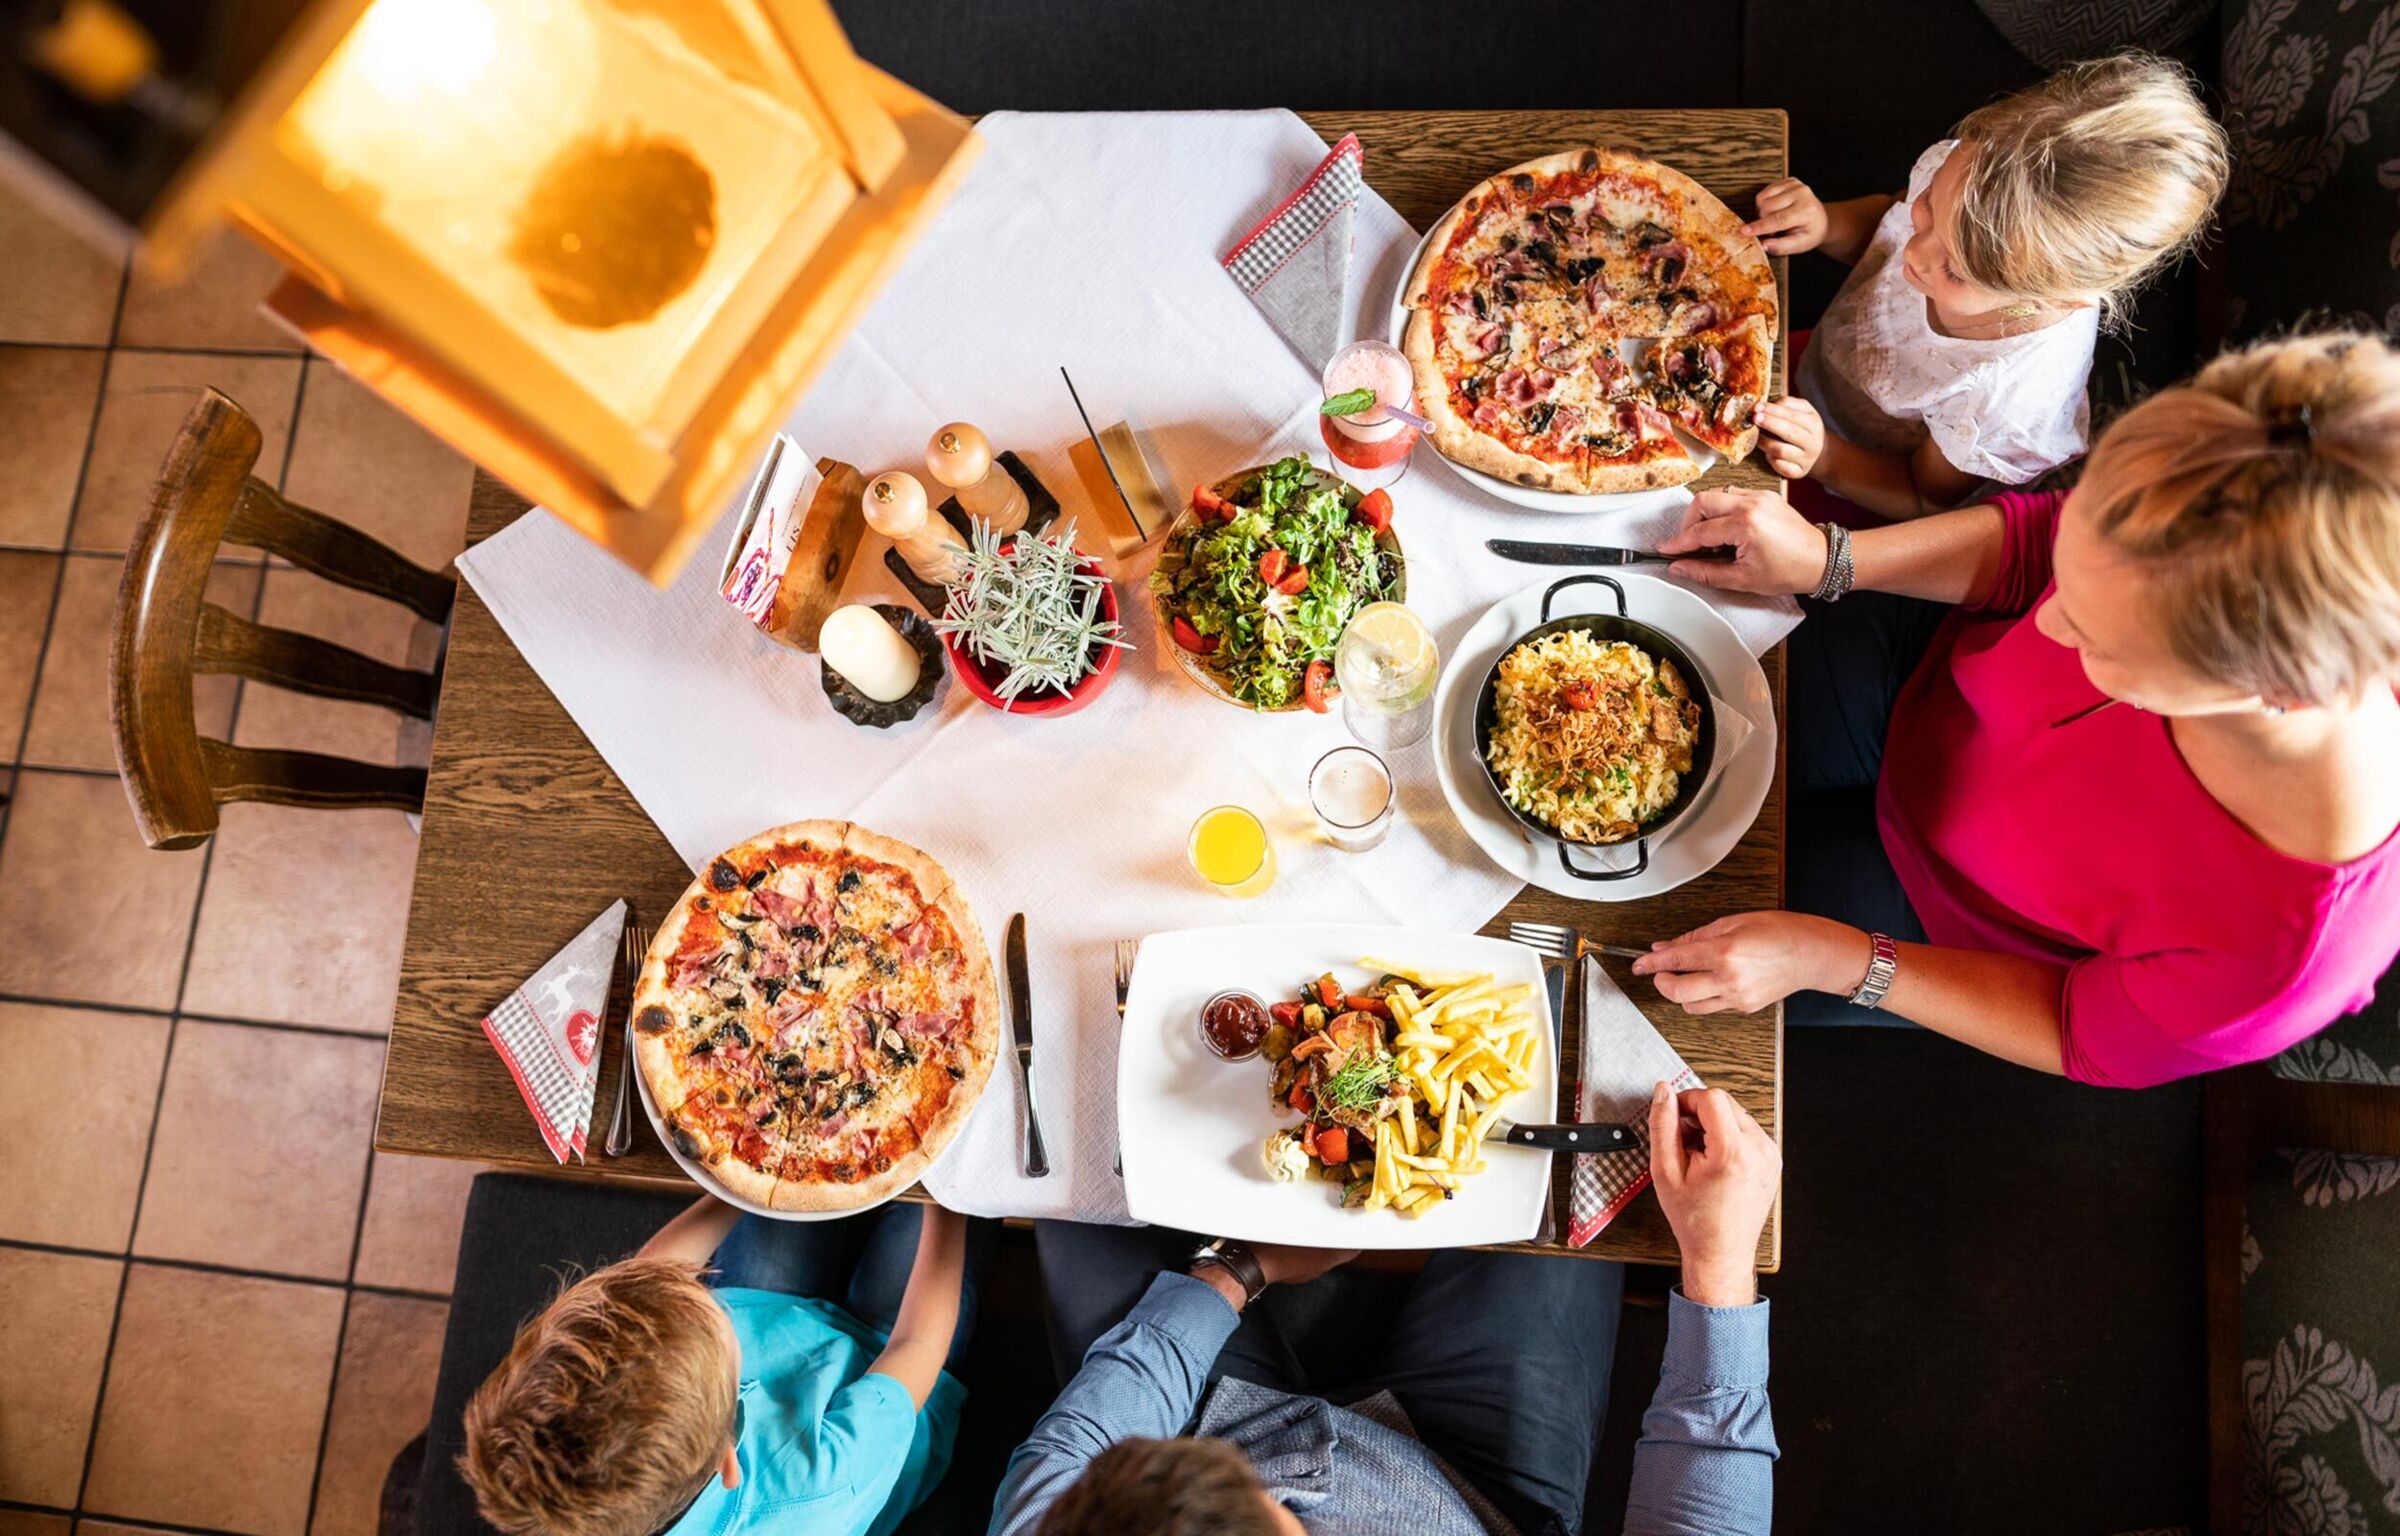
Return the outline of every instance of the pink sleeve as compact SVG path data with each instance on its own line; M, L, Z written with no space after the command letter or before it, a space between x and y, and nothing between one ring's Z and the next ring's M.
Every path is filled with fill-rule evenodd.
M2027 493L2011 491L1994 496L1992 503L2002 515L2004 526L2002 561L1993 589L1981 601L1960 605L1970 611L2019 614L2032 609L2052 582L2052 554L2065 491Z
M2306 1010L2314 999L2293 996L2290 986L2308 967L2306 956L2191 948L2131 957L2102 954L2081 959L2069 967L2061 1005L2061 1055L2066 1076L2096 1086L2140 1088L2261 1058L2279 1048L2295 1007Z

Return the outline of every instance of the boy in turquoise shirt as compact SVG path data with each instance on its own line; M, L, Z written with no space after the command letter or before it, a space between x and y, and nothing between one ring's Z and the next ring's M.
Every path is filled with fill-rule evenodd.
M462 1468L486 1520L513 1536L724 1536L770 1522L790 1536L886 1536L937 1485L949 1462L966 1390L944 1365L958 1359L970 1330L974 1290L968 1282L995 1230L936 1207L895 1206L848 1220L812 1223L762 1221L705 1196L662 1228L637 1255L578 1280L521 1330L510 1354L469 1403Z

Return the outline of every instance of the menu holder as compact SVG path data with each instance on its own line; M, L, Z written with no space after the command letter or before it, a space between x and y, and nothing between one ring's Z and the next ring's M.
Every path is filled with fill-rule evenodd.
M1056 520L1062 508L1059 501L1014 451L1003 450L995 458L1026 494L1028 508L1021 534L1040 535ZM895 549L885 548L883 562L929 617L939 618L945 606L945 588L918 576ZM935 509L950 525L962 543L970 537L969 517L954 497L944 499Z

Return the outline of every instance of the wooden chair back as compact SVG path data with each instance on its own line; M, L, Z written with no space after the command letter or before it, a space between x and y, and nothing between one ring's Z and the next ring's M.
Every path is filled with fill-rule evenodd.
M221 543L257 548L344 587L402 604L430 622L446 623L456 591L452 578L423 569L358 530L291 502L250 473L263 444L260 429L229 397L210 388L187 415L152 488L151 504L128 551L111 637L111 716L119 770L143 839L154 849L195 848L215 833L222 803L243 800L332 808L422 808L425 771L301 751L249 748L199 735L191 702L194 673L225 674L321 697L370 703L429 721L438 694L439 672L397 668L318 637L258 624L205 599L205 589Z

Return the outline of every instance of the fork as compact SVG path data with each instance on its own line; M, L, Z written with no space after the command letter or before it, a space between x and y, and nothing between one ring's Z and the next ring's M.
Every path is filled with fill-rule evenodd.
M624 981L625 1003L624 1041L616 1097L609 1128L603 1147L604 1154L612 1158L624 1155L631 1142L630 1087L635 1068L632 999L654 930L629 918L621 934L619 968Z
M1571 962L1585 954L1600 954L1629 960L1640 958L1649 951L1625 946L1593 943L1583 939L1580 933L1563 925L1517 921L1508 924L1507 934L1510 939L1551 957Z
M1138 953L1139 939L1121 939L1114 943L1114 966L1115 1002L1121 1029L1125 1017L1131 974ZM1120 1131L1112 1163L1113 1171L1121 1178L1123 1173Z

